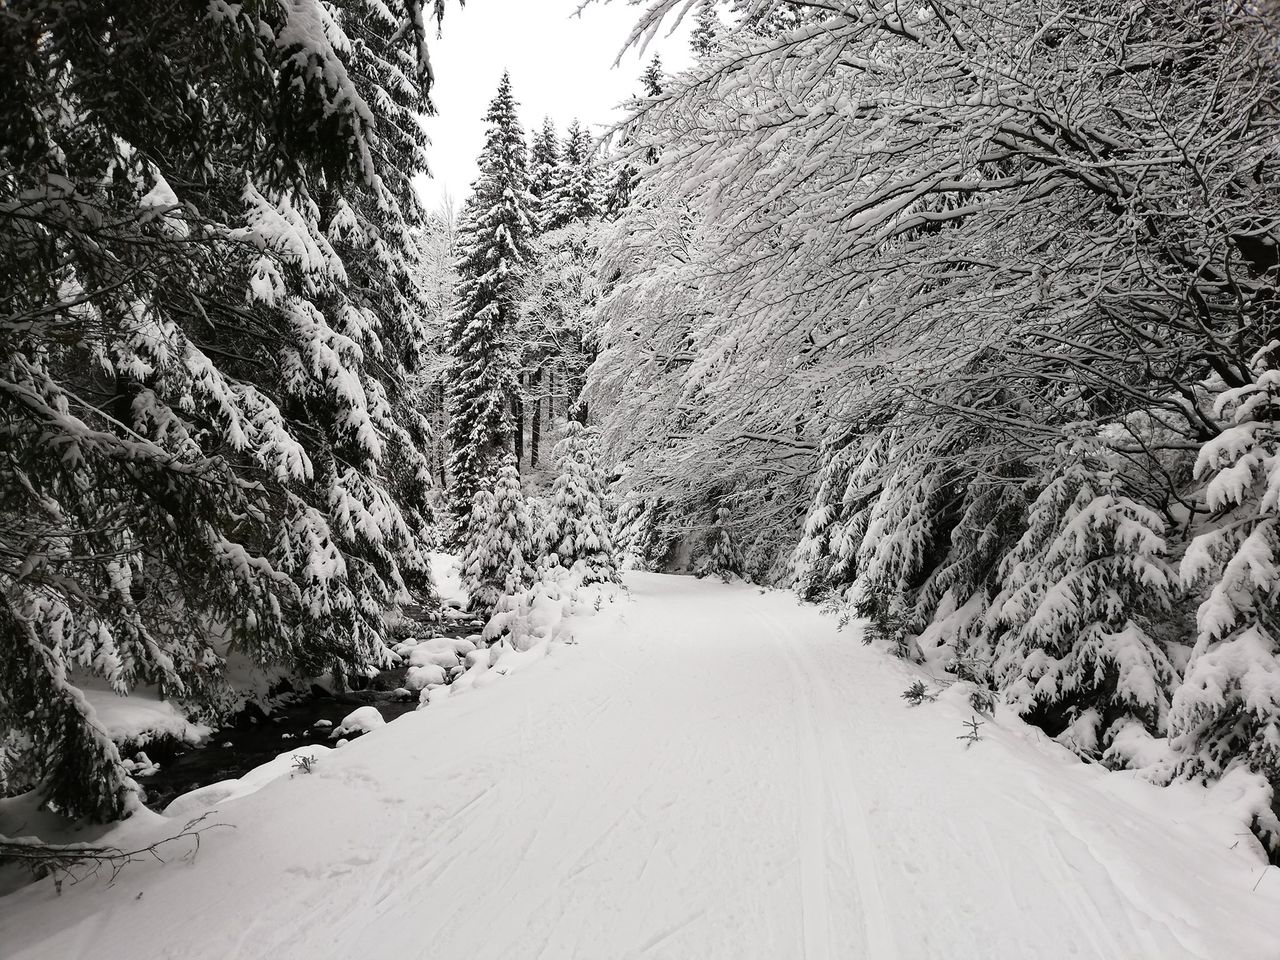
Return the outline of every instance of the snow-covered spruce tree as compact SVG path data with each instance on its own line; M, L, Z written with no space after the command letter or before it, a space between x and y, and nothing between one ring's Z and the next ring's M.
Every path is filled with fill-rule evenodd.
M816 600L847 589L856 579L858 550L864 538L870 517L870 507L880 497L885 456L890 442L886 434L878 433L833 444L825 451L816 489L808 509L799 541L790 558L792 585L804 599Z
M615 216L630 202L639 174L638 161L650 166L657 161L658 151L651 147L638 157L630 157L628 148L634 140L631 128L635 124L627 124L614 133L615 151L619 155L614 157L611 164L612 172L606 179L607 184L602 201L602 212L608 216ZM639 98L651 98L659 96L662 92L664 76L660 57L655 54L640 77L641 90ZM633 106L640 104L638 99L632 102Z
M642 96L650 98L660 96L663 89L664 76L662 64L660 57L656 53L641 75Z
M477 492L462 540L461 559L461 575L463 587L471 599L472 609L485 615L493 611L502 596L516 593L528 587L533 580L537 541L530 510L522 491L519 470L510 455L502 465L492 492L484 488Z
M530 154L529 177L529 191L536 204L539 226L543 229L548 229L553 218L552 209L560 172L560 141L551 117L545 117L541 127L533 136Z
M449 459L450 502L457 532L464 530L476 491L493 481L512 440L510 409L518 389L517 374L519 359L515 353L513 333L518 320L521 284L530 260L530 245L536 222L531 213L525 142L509 75L504 74L486 115L486 142L479 159L480 173L465 207L460 230L459 286L450 347L453 359L450 388Z
M611 538L618 556L619 570L651 570L659 547L655 527L655 501L636 489L629 489L619 504L611 529Z
M855 561L857 578L848 596L857 615L869 618L876 630L892 643L899 655L917 655L912 619L915 594L934 563L954 521L947 506L955 501L956 468L944 465L952 439L943 431L907 440L892 430L888 436L879 494L869 506Z
M599 167L597 163L597 152L588 133L575 118L569 125L557 167L555 187L547 204L548 215L544 217L544 227L553 230L578 221L587 222L599 216L603 206Z
M618 581L618 565L606 514L606 486L598 463L596 449L597 435L595 430L570 420L565 426L565 434L555 447L554 456L558 469L552 492L542 539L543 562L569 569L581 563L584 584Z
M1124 727L1137 722L1153 733L1162 733L1167 719L1173 668L1158 638L1151 633L1154 620L1170 608L1177 581L1168 561L1163 522L1156 513L1125 495L1118 474L1086 451L1063 452L1066 467L1060 467L1028 508L1025 530L1000 567L1001 590L991 603L987 626L993 632L992 675L1006 698L1022 715L1048 710L1069 722L1060 739L1075 751L1092 756L1103 752Z
M1197 476L1207 481L1205 499L1212 514L1208 529L1193 540L1182 562L1181 573L1185 586L1206 591L1197 614L1197 640L1185 676L1175 692L1170 726L1175 744L1188 758L1183 770L1193 775L1219 776L1234 763L1243 763L1265 776L1280 794L1280 426L1280 343L1273 342L1255 357L1255 381L1219 394L1215 411L1228 422L1222 432L1202 447L1196 465ZM1280 837L1272 837L1273 853L1280 849Z
M420 459L398 385L417 352L416 308L404 284L403 237L416 212L410 180L425 168L415 114L427 110L426 9L416 0L192 5L32 2L0 20L0 74L5 87L0 145L0 536L0 728L6 790L35 787L64 814L112 818L127 812L132 784L81 686L87 677L104 677L118 693L148 683L193 709L212 708L223 694L222 657L229 650L310 673L355 671L385 657L380 616L387 607L431 592L422 538L429 520Z
M693 30L690 35L690 46L694 56L702 60L710 58L718 49L718 39L722 31L723 27L716 10L716 0L700 0Z
M1026 528L1026 471L1013 463L971 478L964 491L959 518L950 534L950 547L941 562L933 568L916 595L908 627L919 634L922 646L927 635L930 646L950 649L948 667L964 679L985 684L992 683L991 632L985 627L991 598L999 592L1000 563Z
M744 560L735 532L732 513L728 507L722 504L716 508L713 521L704 536L700 556L695 564L696 576L716 575L726 581L743 576Z

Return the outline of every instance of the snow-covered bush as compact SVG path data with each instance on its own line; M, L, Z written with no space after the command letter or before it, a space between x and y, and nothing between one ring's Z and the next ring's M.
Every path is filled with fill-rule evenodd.
M900 656L917 656L919 652L912 632L913 595L937 554L951 520L946 509L954 481L950 472L935 461L951 441L944 434L918 442L907 442L895 436L889 438L877 496L870 502L854 559L858 577L847 595L856 614L868 618L877 632L890 642L893 650Z

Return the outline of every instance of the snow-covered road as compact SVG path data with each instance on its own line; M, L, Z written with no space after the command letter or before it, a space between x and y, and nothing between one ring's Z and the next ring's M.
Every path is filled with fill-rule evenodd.
M785 594L656 575L631 576L631 598L576 626L579 643L500 681L406 717L322 759L313 774L284 779L219 808L216 818L237 828L209 834L196 863L135 864L113 886L82 884L56 898L47 882L0 901L0 955L8 960L147 958L356 958L360 960L590 958L962 960L1252 958L1280 957L1280 870L1260 877L1258 864L1198 790L1156 788L1078 763L1030 729L1004 716L981 727L984 740L969 747L956 739L970 713L958 693L909 709L899 696L916 674Z

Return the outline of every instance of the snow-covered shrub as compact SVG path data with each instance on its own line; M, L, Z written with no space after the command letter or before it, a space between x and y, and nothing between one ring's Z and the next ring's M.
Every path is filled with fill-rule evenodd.
M1000 566L1002 589L992 602L985 627L993 633L993 676L1007 700L1023 715L1047 708L1066 714L1070 725L1061 739L1078 752L1091 755L1106 747L1117 729L1136 720L1156 732L1166 721L1173 667L1151 628L1154 618L1169 610L1176 586L1175 574L1167 561L1163 522L1156 513L1123 494L1117 474L1086 456L1068 455L1074 460L1054 476L1029 506L1025 531Z
M566 434L557 444L554 451L558 472L552 491L542 538L544 564L570 569L581 563L583 583L618 582L618 568L605 508L606 493L604 480L596 457L596 431L571 421L566 427Z
M483 631L485 640L502 639L503 643L517 651L523 652L541 644L564 638L564 624L578 594L586 584L601 582L592 578L591 567L582 560L571 568L550 565L542 567L535 581L525 590L503 597Z
M513 459L509 457L500 470L492 492L483 488L477 492L462 535L460 564L462 584L471 600L472 609L484 616L491 612L501 596L517 592L529 584L533 577L536 546L535 532L529 508L522 491L519 474Z
M1213 514L1212 528L1194 538L1181 564L1184 585L1205 591L1197 615L1198 636L1186 673L1174 696L1171 726L1175 745L1188 756L1187 771L1218 777L1237 761L1265 774L1274 787L1280 788L1280 426L1280 344L1273 343L1255 358L1255 382L1219 395L1215 411L1229 422L1219 435L1203 445L1196 462L1196 475L1207 481L1204 498Z
M944 559L929 574L916 597L911 622L918 629L938 621L939 605L949 593L952 600L951 613L961 610L977 594L993 593L1000 561L1017 540L1023 528L1026 505L1023 479L1002 475L983 475L971 479L965 488L961 514L950 534L950 546Z

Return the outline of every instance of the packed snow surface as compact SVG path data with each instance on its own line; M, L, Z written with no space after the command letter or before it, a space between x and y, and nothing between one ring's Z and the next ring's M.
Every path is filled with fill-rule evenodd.
M104 878L66 887L59 898L47 880L0 900L0 942L5 960L336 958L464 960L558 958L974 960L1051 958L1252 960L1280 956L1280 870L1268 869L1230 811L1231 798L1190 787L1160 790L1135 777L1090 767L1005 713L985 722L973 745L957 739L971 713L959 687L909 709L899 695L919 675L783 593L656 575L630 574L631 595L572 625L577 644L556 644L530 667L443 699L316 759L312 772L269 778L253 793L219 801L209 820L236 826L209 832L195 861L137 862L109 886ZM119 828L128 842L171 832L202 804L187 802L181 818L139 817Z

